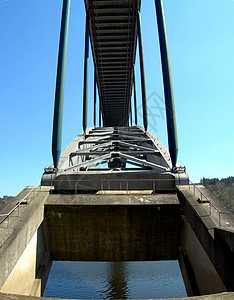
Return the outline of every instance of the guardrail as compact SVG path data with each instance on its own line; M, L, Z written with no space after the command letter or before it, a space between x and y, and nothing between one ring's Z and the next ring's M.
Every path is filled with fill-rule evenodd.
M83 191L88 190L98 190L102 195L103 191L114 190L118 191L125 190L127 194L132 190L152 190L155 192L158 190L163 191L172 190L176 190L176 186L179 181L179 179L171 177L172 178L114 178L110 178L107 176L104 178L97 178L95 182L91 179L82 178L78 180L70 179L64 179L60 180L53 179L55 180L48 181L50 187L57 186L58 190L66 191L66 185L65 187L62 185L66 182L68 187L67 190L74 191L75 195L79 190ZM188 180L185 179L183 184L188 184ZM179 182L183 182L181 178ZM166 175L166 172L162 173ZM59 187L63 186L62 188Z
M218 223L220 228L221 226L222 221L221 219L221 215L229 215L233 217L234 217L234 213L225 211L221 211L216 205L214 205L208 197L190 180L188 182L189 190L193 189L193 194L194 198L196 195L196 191L199 195L201 199L197 198L201 201L200 204L204 203L204 198L207 204L208 203L210 207L209 215L211 216L212 214L212 207L214 210L214 212L218 214ZM4 218L0 221L0 225L7 220L7 228L9 225L9 219L12 213L16 210L18 210L17 216L19 216L20 209L20 205L26 200L26 207L28 204L29 197L33 192L33 198L35 198L35 191L37 187L41 187L40 182L32 188L27 194L27 195L22 198L13 209L11 209L8 213L4 214L0 214L0 218ZM116 181L120 183L120 190L125 189L123 188L124 184L127 192L127 195L130 190L129 187L129 182L139 182L143 180L141 179L115 179L110 180L107 178L104 180L100 180L101 182L101 194L105 190L103 185L107 185L107 190L110 190L110 185L108 184L112 181ZM152 190L155 191L156 189L156 182L159 181L172 181L174 180L172 178L168 179L169 178L165 179L160 178L156 179L152 179L146 178L148 179L144 179L144 181L151 181L152 183ZM181 185L186 186L186 183L180 183L180 179L178 178L174 179L175 181L176 186L180 186ZM53 186L51 181L51 188ZM75 194L77 191L75 187L75 189ZM90 180L84 180L85 182ZM67 180L70 181L74 181L72 180Z
M152 189L155 193L156 189L156 183L161 181L163 182L167 181L171 181L171 182L175 181L175 186L187 186L186 182L187 180L189 186L190 191L192 186L193 190L193 195L196 196L196 190L199 194L201 199L197 198L199 199L201 204L204 203L204 198L207 204L208 203L210 207L209 216L213 215L212 214L212 207L213 209L213 213L217 213L218 215L218 224L220 228L222 224L222 221L221 216L224 215L228 215L232 217L234 217L234 213L226 211L222 211L214 204L211 201L191 180L188 180L178 177L174 179L170 178L144 179L144 182L152 182ZM102 195L104 190L110 190L110 182L119 182L120 186L119 190L123 189L125 188L127 195L130 191L129 187L129 183L132 182L142 182L142 179L110 179L106 178L105 180L100 179L101 183L101 193ZM75 194L77 191L77 187L75 184ZM166 191L168 187L165 187ZM86 181L90 181L88 180L83 180ZM103 187L106 186L106 189Z
M218 215L218 223L220 228L222 224L221 216L222 214L224 215L228 215L234 217L234 213L230 212L228 212L220 211L220 209L212 203L210 199L209 200L196 185L190 180L189 181L189 190L191 190L191 187L192 185L193 193L194 198L196 195L196 190L199 193L200 197L201 204L203 203L203 199L206 199L206 204L207 202L210 206L210 210L209 214L211 217L212 213L212 208L214 209L215 213L219 214Z
M33 194L33 198L35 198L35 190L37 187L41 187L40 182L32 188L27 194L27 195L22 198L15 206L15 207L11 209L8 213L4 214L0 214L0 218L2 217L4 218L0 221L0 225L7 220L7 229L9 226L9 221L10 217L14 211L18 210L17 215L18 216L19 216L20 210L20 206L26 199L26 206L28 205L29 195L31 195L32 192Z

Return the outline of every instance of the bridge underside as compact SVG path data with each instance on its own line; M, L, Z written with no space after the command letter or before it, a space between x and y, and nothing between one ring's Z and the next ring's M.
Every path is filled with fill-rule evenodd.
M174 260L178 258L180 240L181 218L181 207L176 194L146 195L89 195L85 194L77 195L63 195L53 194L48 197L45 207L46 230L48 234L49 247L52 260L87 261L138 261L161 260Z
M56 192L93 192L109 190L123 190L127 191L136 190L174 191L178 182L188 184L188 176L184 168L178 165L173 169L169 152L156 136L140 127L137 126L133 127L112 127L92 128L81 134L76 137L62 152L57 171L51 167L46 170L42 177L42 185L54 185Z
M129 108L129 103L132 91L133 75L133 66L135 59L137 36L137 12L140 8L141 0L107 1L96 0L96 1L85 0L86 11L89 17L89 22L90 36L95 67L100 100L101 104L104 126L128 126Z

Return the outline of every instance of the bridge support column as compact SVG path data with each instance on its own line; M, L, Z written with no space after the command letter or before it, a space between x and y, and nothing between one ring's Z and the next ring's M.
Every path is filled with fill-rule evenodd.
M85 46L84 65L84 77L83 96L83 129L84 133L85 133L87 126L87 104L88 86L88 69L89 51L89 17L87 13L86 17L86 21L85 40Z
M52 149L52 153L54 165L57 169L61 151L62 128L63 108L64 92L65 78L66 60L67 48L68 32L70 12L70 0L64 0L63 3L62 16L60 36L59 52L58 56L57 73L56 87L55 96L54 115L53 126Z
M130 125L133 126L132 115L132 106L131 99L130 97L129 106L130 120Z
M167 124L168 138L169 150L172 162L173 167L176 167L178 148L176 122L173 91L171 76L170 63L169 58L169 54L167 40L166 29L164 15L162 0L155 0L156 13L158 28L159 41L160 45L161 59L163 76L164 90L166 109Z
M147 108L146 93L145 75L144 66L143 47L142 39L141 26L141 22L140 13L138 10L137 19L138 38L139 46L139 54L140 60L141 78L142 97L143 116L143 121L145 130L147 130L148 124Z
M97 85L96 76L96 71L94 68L94 127L96 127L96 83Z
M137 105L136 90L135 75L135 65L133 68L133 74L134 88L134 103L135 117L135 124L136 126L138 122L137 121Z
M99 127L101 127L101 120L102 116L101 105L101 100L99 97Z

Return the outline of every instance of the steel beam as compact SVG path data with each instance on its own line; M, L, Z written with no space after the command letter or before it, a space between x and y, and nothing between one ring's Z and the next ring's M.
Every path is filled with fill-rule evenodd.
M77 144L79 145L88 144L94 144L98 145L99 144L106 143L107 141L107 139L101 140L95 139L97 140L89 140L81 141ZM143 139L124 139L120 141L131 143L133 143L132 145L135 146L134 143L143 142L146 143L150 143L153 141L150 139L145 139L141 138Z
M63 109L64 92L65 80L66 58L67 51L68 29L69 25L70 9L70 0L64 0L63 3L62 15L60 35L59 51L58 56L57 72L56 87L55 95L54 114L53 125L52 148L52 153L54 165L54 169L58 167L59 160L61 152L62 129Z
M101 100L99 96L99 127L101 127L101 120L102 116L101 105Z
M96 71L94 68L94 127L96 127L96 86L97 82L96 77Z
M84 64L84 77L83 96L83 130L85 133L87 126L87 109L88 85L88 69L89 51L89 17L87 13L86 17L86 21L85 38L85 45Z
M129 148L131 148L139 149L134 151L138 151L140 150L145 151L154 151L154 153L159 154L160 154L160 152L159 150L155 150L151 147L152 148L141 146L138 144L131 143L127 142L123 142L122 140L110 140L106 142L102 141L99 142L99 143L89 147L85 148L85 150L86 152L91 151L93 152L100 148L105 149L105 148L118 147L123 149L127 149L129 152ZM83 151L83 149L80 149L80 145L78 142L78 150L74 153L79 153Z
M95 158L92 158L86 161L81 163L67 168L65 171L70 170L71 170L78 167L80 170L80 168L85 166L89 166L96 162L105 160L109 160L113 157L117 155L118 155L118 157L126 159L129 162L127 163L131 163L131 161L138 163L140 165L149 167L153 169L155 168L166 171L169 171L169 169L163 166L153 163L149 161L139 159L133 156L128 155L123 153L119 151L115 152L111 152L107 154L104 154Z
M132 115L132 108L131 99L130 97L129 104L129 110L130 118L130 122L131 128L133 126Z
M70 155L70 157L85 155L91 156L94 155L102 155L110 153L110 152L114 154L117 153L117 154L121 152L121 153L125 154L134 155L157 155L160 153L157 151L152 150L150 151L144 151L138 150L134 151L126 150L113 151L111 148L111 150L93 151L92 152L86 151L71 152Z
M134 103L135 119L135 125L137 125L137 121L138 123L137 118L137 102L136 89L135 74L135 65L133 68L133 74L134 90Z
M176 122L173 91L172 83L170 65L168 46L167 40L166 29L162 0L155 0L156 13L158 28L159 41L160 45L161 59L163 76L164 90L166 109L167 124L168 138L169 150L172 162L173 167L176 166L178 150L178 144L177 135Z
M138 27L137 25L138 33L138 40L140 63L141 79L142 97L143 116L143 121L145 130L147 130L148 126L147 106L146 93L145 75L144 66L143 47L142 37L141 26L141 21L140 12L138 11L137 17L137 21Z

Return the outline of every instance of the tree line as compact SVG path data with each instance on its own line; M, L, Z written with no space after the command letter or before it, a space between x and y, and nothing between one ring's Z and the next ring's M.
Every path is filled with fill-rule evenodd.
M205 178L203 177L200 181L200 183L206 187L226 208L231 211L234 212L234 177L230 175L230 177L220 179L216 178L208 179L210 178Z

